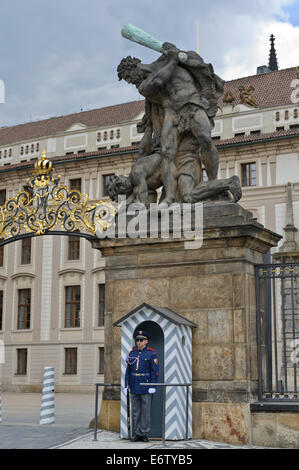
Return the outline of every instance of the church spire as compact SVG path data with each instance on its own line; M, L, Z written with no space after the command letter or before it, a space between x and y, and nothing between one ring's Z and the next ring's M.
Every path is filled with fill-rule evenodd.
M271 46L270 50L269 63L268 67L271 71L275 71L278 70L278 66L276 52L274 44L275 38L273 34L271 34L270 38Z

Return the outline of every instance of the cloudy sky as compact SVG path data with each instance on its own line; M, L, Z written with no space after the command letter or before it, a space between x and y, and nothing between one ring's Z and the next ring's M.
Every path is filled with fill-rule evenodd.
M141 28L161 41L173 42L183 50L196 50L196 24L199 23L200 54L206 62L213 63L216 73L226 80L255 74L257 66L267 64L269 53L269 37L272 32L276 37L276 46L280 69L299 65L299 0L210 0L102 0L0 0L0 43L1 57L0 78L5 84L5 103L0 105L0 126L4 126L121 103L140 98L135 88L117 79L116 68L122 57L132 55L140 58L145 62L153 61L158 57L157 53L122 38L120 31L125 24L131 23Z

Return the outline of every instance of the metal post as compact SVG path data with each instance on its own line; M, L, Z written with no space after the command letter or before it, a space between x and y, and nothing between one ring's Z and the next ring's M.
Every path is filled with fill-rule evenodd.
M292 314L292 336L294 344L295 344L296 336L295 312L294 297L294 278L293 274L294 270L294 266L293 265L291 269L290 267L291 277L291 294ZM297 391L297 368L296 361L294 361L293 367L294 373L293 371L294 377L294 392L296 395Z
M264 261L268 266L266 276L264 282L264 300L265 322L265 332L266 354L266 375L267 391L272 394L273 390L272 383L272 326L271 291L271 267L269 266L271 257L270 256L270 250L264 257Z
M121 387L121 384L102 383L97 383L95 384L96 388L96 392L95 405L95 413L94 432L94 441L97 441L97 423L98 405L98 387L102 386L107 387Z
M186 440L188 440L188 416L189 402L189 398L188 387L192 386L192 383L180 383L182 384L174 383L175 384L167 383L140 383L141 386L156 387L158 386L163 387L163 404L162 425L162 433L163 445L165 445L165 438L166 432L165 432L166 410L166 387L171 387L175 386L182 387L187 387L186 406Z
M165 429L166 411L166 386L164 386L163 389L163 422L163 428L162 432L163 442L163 447L165 444Z
M97 428L98 410L98 384L96 384L96 389L95 406L95 410L94 427L94 437L93 441L97 441Z
M278 371L278 359L277 330L277 323L276 302L276 284L275 286L276 280L276 267L275 270L275 274L273 278L273 319L274 339L274 343L275 363L275 373L276 389L276 393L282 392L279 386Z
M189 387L190 386L186 385L186 434L185 439L188 440L188 424L189 408Z
M282 269L283 273L281 279L281 290L282 312L282 323L283 345L283 353L284 375L285 381L284 386L285 392L288 393L288 386L287 365L287 356L286 347L287 349L286 340L286 322L285 301L286 303L285 294L285 287L284 283L286 266L285 265Z
M261 331L261 322L260 301L260 297L259 274L259 267L255 265L255 276L256 298L256 310L257 316L256 314L257 328L257 342L258 364L258 398L261 402L263 393L263 387L262 382L263 380L262 361L261 340L262 342Z

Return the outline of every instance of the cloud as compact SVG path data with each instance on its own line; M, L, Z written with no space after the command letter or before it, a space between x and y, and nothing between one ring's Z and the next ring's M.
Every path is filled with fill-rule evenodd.
M0 43L6 45L2 55L1 77L6 84L6 104L0 104L0 118L2 126L44 117L77 112L83 109L105 106L140 98L135 88L117 80L116 67L123 56L130 55L139 57L145 62L153 61L158 57L157 53L122 38L120 32L125 23L133 23L163 42L170 41L185 50L196 49L196 23L199 22L200 52L205 61L213 63L216 72L227 80L256 73L257 66L267 64L270 46L269 37L272 32L276 37L276 46L280 68L297 65L299 27L292 24L292 14L298 7L298 0L225 0L214 0L208 4L205 0L131 0L127 3L122 0L71 0L62 2L57 0L25 0L2 0L0 24Z

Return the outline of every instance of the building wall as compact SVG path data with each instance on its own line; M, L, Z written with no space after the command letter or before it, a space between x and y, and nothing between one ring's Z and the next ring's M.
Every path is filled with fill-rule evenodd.
M98 374L99 366L98 347L104 347L104 327L97 327L98 295L98 285L105 282L104 268L105 262L100 253L92 249L88 241L80 239L80 260L70 262L67 258L68 237L46 236L32 239L32 259L30 265L20 264L21 241L4 246L4 265L0 269L0 289L4 291L3 326L0 335L6 346L6 360L3 376L4 388L34 390L41 389L44 366L54 365L57 390L93 390L94 382L103 380L103 376ZM299 229L299 136L282 141L278 139L243 145L219 145L219 178L225 178L237 173L241 178L241 164L256 162L256 186L243 187L242 206L252 211L257 220L271 230L283 234L287 197L286 185L290 180L293 184L294 213L295 223ZM49 157L62 156L71 151L84 150L89 153L104 145L103 141L97 142L97 133L120 128L120 139L109 140L104 143L109 149L114 144L120 144L120 152L96 158L71 162L63 161L55 164L55 170L61 177L60 183L69 185L72 178L81 178L82 192L97 200L103 198L103 176L107 174L129 174L132 163L136 157L136 153L121 153L121 147L126 147L142 138L136 131L136 124L142 116L138 115L135 120L104 128L87 128L78 123L59 135L47 136L38 140L40 151L45 148ZM277 126L276 117L277 108L253 109L240 105L234 108L226 105L218 115L213 136L221 135L221 139L230 139L238 132L249 133L260 128L265 132L273 132ZM81 285L81 323L79 328L64 328L64 288L71 285ZM4 160L0 160L0 190L6 189L8 198L14 197L23 187L32 170L23 168L2 172ZM31 328L25 331L17 329L17 289L32 288ZM65 375L65 356L64 349L68 347L78 347L78 364L77 375ZM27 374L23 376L17 375L17 348L28 348ZM11 163L20 163L22 159L38 158L40 152L20 157L20 145L31 145L31 142L18 142L11 145L12 151ZM281 122L277 123L286 127L299 120L290 119L286 122L284 118L285 108L280 108ZM286 106L291 117L295 106Z

